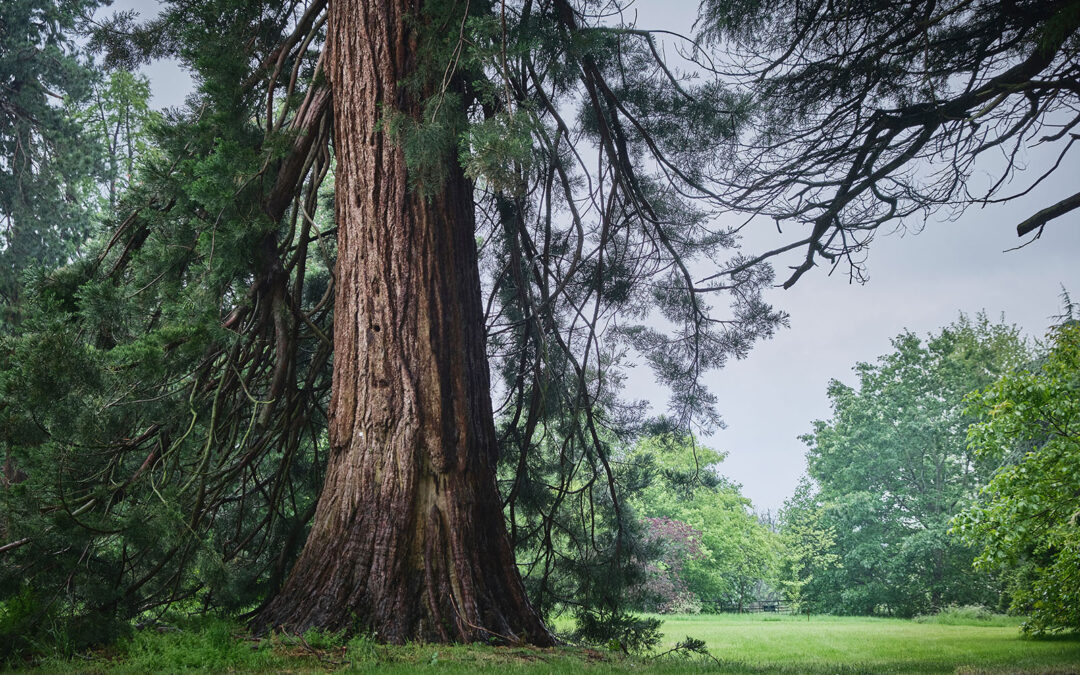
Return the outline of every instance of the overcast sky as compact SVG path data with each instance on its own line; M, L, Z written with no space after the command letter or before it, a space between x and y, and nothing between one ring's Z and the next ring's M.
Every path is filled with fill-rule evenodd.
M825 419L831 414L824 389L832 377L855 386L852 368L857 361L871 361L891 350L890 339L906 329L921 334L934 332L957 318L961 311L971 314L984 310L993 320L1002 317L1030 335L1041 337L1060 308L1061 286L1080 294L1077 254L1080 250L1080 216L1070 215L1051 222L1041 240L1018 251L1003 252L1017 245L1015 224L1049 203L1076 190L1080 169L1075 161L1059 170L1052 185L1028 199L1000 208L967 211L957 222L928 222L920 234L879 236L871 247L868 265L870 280L866 285L850 285L839 269L831 278L820 268L804 277L790 290L775 289L769 300L792 315L790 328L757 347L746 360L734 363L709 378L728 427L708 440L712 446L729 452L723 472L744 485L744 492L759 510L778 508L792 491L805 468L804 447L797 437L811 430L812 419Z
M809 431L813 420L827 418L830 412L825 390L832 377L855 385L852 368L857 361L871 361L890 350L890 339L906 329L922 335L938 330L964 313L986 312L993 320L1003 317L1033 337L1041 337L1059 310L1062 286L1080 300L1080 210L1051 222L1040 240L1020 250L1005 252L1021 243L1015 236L1015 224L1076 189L1080 181L1080 163L1073 154L1042 186L1024 198L1005 205L969 210L955 221L936 219L909 222L921 233L878 233L868 258L869 283L850 285L843 267L830 277L822 267L804 276L791 290L774 289L767 299L790 314L792 324L773 339L757 346L746 360L734 362L708 378L728 427L704 442L728 453L722 472L740 483L758 511L779 509L805 470L805 448L797 437ZM638 0L639 27L687 31L694 19L697 3L690 0ZM154 107L179 106L192 86L190 78L171 63L158 63L144 70L151 79ZM747 249L760 250L776 230L769 222L747 234ZM648 398L652 391L644 366L631 380L630 398ZM1044 171L1053 157L1033 152L1026 159L1028 175ZM136 9L147 15L155 0L118 0L112 9ZM665 401L655 400L659 413ZM779 280L787 278L778 265Z
M1029 335L1041 337L1059 311L1062 285L1080 298L1080 210L1051 222L1040 240L1020 250L1005 252L1023 242L1016 237L1014 226L1040 209L1076 191L1080 182L1080 155L1074 153L1048 180L1024 199L991 208L970 209L953 222L943 214L928 221L910 220L908 232L879 232L868 253L868 284L850 284L843 265L830 277L827 268L814 268L789 290L775 289L767 296L774 306L790 313L790 327L754 349L747 359L732 363L708 379L728 428L705 440L709 445L729 453L721 470L740 483L758 511L779 509L805 471L805 447L797 437L810 431L814 419L827 419L831 412L825 392L830 378L857 385L852 369L857 361L872 361L891 350L890 339L907 329L921 335L939 330L963 313L985 311L993 319L1015 324ZM663 28L686 33L696 18L697 0L638 0L633 6L640 28ZM768 250L775 238L775 225L762 221L743 244L750 251ZM1051 166L1056 155L1034 152L1020 161L1027 163L1026 175L1038 175ZM784 265L801 262L802 253L776 265L778 281L786 280ZM985 185L989 166L976 171L971 181Z

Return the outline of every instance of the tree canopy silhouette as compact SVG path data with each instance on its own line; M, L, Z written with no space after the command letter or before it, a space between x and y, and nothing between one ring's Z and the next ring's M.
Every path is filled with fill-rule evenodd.
M740 136L734 169L715 187L723 202L738 209L797 224L800 233L778 249L751 258L752 263L798 248L806 254L783 284L789 288L820 259L832 264L849 262L853 278L862 279L862 258L878 226L924 218L936 209L1001 203L1025 195L1070 161L1068 154L1078 138L1080 7L1070 1L904 2L889 0L840 3L795 0L771 3L705 0L698 23L703 39L722 46L716 69L728 72L754 92L756 114ZM1046 223L1080 207L1080 193L1065 197L1017 224L1018 236L1040 236ZM1046 146L1047 165L1026 175L1028 151ZM994 175L988 186L971 180L977 166Z

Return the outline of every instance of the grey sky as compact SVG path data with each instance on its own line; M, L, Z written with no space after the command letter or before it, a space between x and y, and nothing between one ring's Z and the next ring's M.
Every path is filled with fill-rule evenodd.
M1015 236L1015 225L1043 207L1075 191L1080 180L1080 166L1074 153L1041 187L1017 202L981 209L970 209L954 222L946 220L947 213L925 223L913 220L906 225L922 232L880 232L869 249L869 283L850 285L843 265L830 277L822 266L806 274L791 290L775 289L766 297L778 308L790 313L790 328L756 347L744 361L734 362L707 378L727 427L703 442L728 454L721 471L740 483L758 511L778 509L793 491L805 469L805 447L797 438L810 430L814 419L827 419L831 411L825 393L830 378L856 385L851 368L859 361L871 361L891 350L890 339L906 329L921 334L935 331L956 319L961 311L970 314L985 310L992 320L1003 319L1040 338L1059 309L1061 285L1080 296L1080 217L1075 213L1051 222L1040 240L1020 250L1004 253L1022 242ZM661 28L686 33L696 18L697 0L639 0L632 5L640 28ZM776 246L776 228L771 222L761 222L745 233L744 248L759 252ZM1026 172L1038 175L1054 161L1050 154L1031 153ZM800 262L801 254L774 263L781 282L787 265ZM986 168L972 176L973 182L986 182Z
M1051 222L1040 240L1018 251L1003 252L1019 244L1014 225L1046 205L1076 191L1080 178L1080 166L1074 154L1041 186L1023 199L1000 206L969 210L956 220L931 219L921 233L880 233L868 253L869 284L851 286L842 267L830 278L822 267L804 276L791 290L774 289L768 296L771 302L791 315L791 327L755 349L746 360L734 362L708 378L728 427L704 442L729 454L722 471L742 485L758 510L776 510L792 492L805 468L804 447L796 437L810 430L812 421L830 415L824 388L831 377L854 385L851 368L858 361L869 361L890 350L889 340L905 329L924 335L953 321L961 311L971 314L984 310L993 319L1004 318L1032 336L1041 337L1058 310L1062 285L1080 299L1080 216L1076 212ZM687 31L697 14L694 0L641 0L635 5L641 28L666 28ZM155 107L180 105L191 87L191 78L173 64L157 63L144 70L151 79ZM745 244L751 250L761 250L776 231L770 222L749 231ZM656 387L648 387L647 369L640 365L626 394L633 398L647 398ZM148 16L154 0L117 0L112 9L136 9ZM1034 152L1026 160L1030 175L1047 169L1051 156ZM776 266L782 278L783 261Z
M1080 293L1080 269L1077 265L1080 237L1076 214L1051 222L1041 240L1019 251L1002 252L1017 245L1014 226L1025 217L1077 188L1077 163L1059 170L1052 185L1031 198L999 208L967 211L957 222L929 222L920 234L879 236L872 246L868 263L870 279L866 285L849 285L840 269L831 279L821 268L800 280L791 290L774 290L770 301L791 313L791 328L755 349L748 359L735 363L709 378L728 426L707 442L729 453L723 472L741 483L758 509L776 509L791 492L805 468L804 447L797 437L810 430L812 420L827 418L830 412L824 389L831 377L856 385L851 369L857 361L870 361L891 350L889 340L906 328L922 335L950 323L962 311L973 314L984 309L992 319L1004 318L1032 336L1041 337L1059 308L1061 286Z

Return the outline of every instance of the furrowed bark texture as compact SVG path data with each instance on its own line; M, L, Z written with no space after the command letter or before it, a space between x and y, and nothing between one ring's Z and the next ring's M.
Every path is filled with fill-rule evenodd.
M448 179L433 196L409 188L403 151L379 126L394 111L418 120L428 94L399 86L417 69L417 42L406 16L419 16L420 0L333 0L330 11L329 43L335 126L337 217L340 229L335 302L335 356L330 428L331 453L326 479L306 545L288 581L255 622L263 628L371 630L388 642L505 640L551 645L551 636L528 603L507 537L495 480L497 452L486 359L471 186L455 161Z

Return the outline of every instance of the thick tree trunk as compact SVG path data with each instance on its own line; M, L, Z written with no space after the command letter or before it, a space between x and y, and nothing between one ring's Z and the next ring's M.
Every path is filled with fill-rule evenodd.
M329 62L334 101L339 256L336 273L335 356L330 428L331 454L324 486L305 548L284 587L255 621L262 628L371 630L382 640L467 641L497 639L551 645L551 636L528 603L507 537L494 475L497 452L486 361L471 186L455 161L436 194L422 194L409 186L402 147L382 132L381 123L394 113L418 120L424 100L442 84L417 88L401 84L419 68L415 28L421 0L333 0L329 24Z

